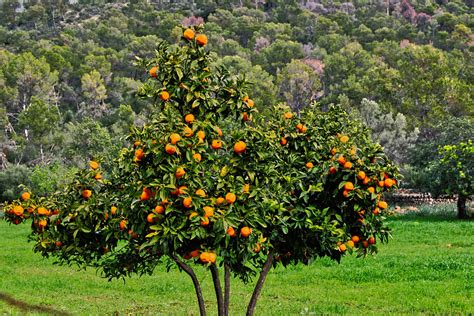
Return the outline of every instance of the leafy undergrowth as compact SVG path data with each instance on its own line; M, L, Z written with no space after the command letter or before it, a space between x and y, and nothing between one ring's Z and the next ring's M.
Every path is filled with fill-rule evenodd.
M308 266L300 266L287 269L279 268L270 273L257 308L257 315L301 314L306 315L325 313L372 314L401 313L474 313L472 302L474 291L473 281L474 269L474 222L457 220L454 213L447 208L443 211L424 207L421 212L394 217L388 220L394 237L388 245L381 246L378 256L362 259L348 257L338 264L325 259L319 260ZM12 226L0 221L0 313L13 314L97 314L185 314L196 315L198 311L192 284L186 275L175 270L167 274L164 267L158 267L153 275L129 279L125 282L103 280L93 270L78 271L72 267L59 267L33 253L26 239L28 229L27 225ZM242 315L246 304L250 298L252 287L243 285L239 280L233 280L232 289L231 315ZM203 286L210 314L216 314L215 301L210 274L201 269L198 274Z

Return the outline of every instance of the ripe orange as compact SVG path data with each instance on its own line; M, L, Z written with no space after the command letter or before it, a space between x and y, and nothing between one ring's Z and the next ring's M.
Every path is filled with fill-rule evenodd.
M60 241L56 241L55 244L56 247L60 248L62 246L62 242Z
M185 175L186 172L185 171L182 167L178 167L176 170L175 175L177 179L178 179Z
M200 162L202 159L201 154L197 153L193 154L192 158L193 156L193 158L196 162Z
M128 221L124 219L120 221L119 226L120 230L124 230L126 227L128 222L126 222Z
M307 131L307 127L305 126L303 126L300 132L302 133L306 133Z
M354 248L354 242L351 240L350 240L346 242L347 246L351 248Z
M336 148L332 148L331 150L331 154L334 155L337 153L337 149Z
M388 178L387 177L384 181L384 186L389 188L393 186L394 183L392 179Z
M385 181L383 180L379 181L378 182L378 186L383 188L385 185Z
M30 198L30 193L28 192L23 192L21 196L21 199L25 201L29 200Z
M186 193L187 189L187 187L185 186L180 186L178 189L178 194L180 195Z
M209 253L207 252L202 252L199 257L200 261L203 263L209 263L210 261Z
M350 162L348 161L344 163L343 168L346 169L351 169L353 166L354 165Z
M244 184L242 191L244 193L249 193L250 188L250 184Z
M377 207L376 207L373 212L374 215L379 215L380 213L380 209Z
M217 258L217 255L214 253L211 252L208 254L209 260L210 263L215 263Z
M153 213L149 213L151 214L148 214L147 218L147 222L150 223L154 223L155 221L155 214Z
M347 198L349 194L349 191L348 190L344 190L343 192L343 196Z
M339 244L339 250L340 252L344 252L348 249L347 248L345 244L341 244L340 246Z
M197 189L195 193L196 195L201 197L204 198L206 197L206 194L204 190L202 189Z
M381 209L386 209L388 206L387 202L383 201L379 201L381 202L378 202L378 207Z
M366 177L364 178L362 183L365 185L367 185L369 183L370 179L369 177Z
M111 214L114 215L116 214L117 208L118 207L112 206L111 209Z
M175 146L171 144L166 144L165 149L166 152L171 155L175 153L176 153L176 146Z
M296 129L301 132L302 131L304 126L302 125L304 124L299 123L296 125Z
M199 256L200 254L200 253L199 249L196 249L190 252L191 257L195 258Z
M341 136L340 139L340 141L343 143L347 143L349 141L349 137L344 135L345 136Z
M363 240L365 241L362 241L362 244L364 248L368 248L369 244L367 240Z
M236 200L236 195L234 193L230 192L226 194L225 199L228 202L226 203L233 204Z
M18 205L15 205L13 209L13 213L17 216L22 216L24 212L24 208L22 206Z
M85 190L83 190L82 193L83 198L87 199L91 197L92 193L92 191L87 189Z
M205 46L208 42L208 40L207 36L203 34L198 34L200 35L196 36L196 40L197 44L201 46Z
M356 235L352 236L351 240L355 243L358 243L360 241L360 237Z
M329 170L329 174L332 174L336 173L337 169L335 167L331 166Z
M247 112L243 112L242 117L243 121L245 122L249 120L249 116L248 116Z
M289 119L293 118L293 114L290 112L286 112L285 114L284 112L284 117L285 119Z
M186 29L183 34L183 37L188 40L192 40L194 38L195 34L193 30L191 29Z
M178 144L176 143L181 140L181 136L179 134L173 133L170 136L170 140L171 144L176 145L174 144Z
M140 200L143 201L149 200L152 196L152 194L151 190L147 188L143 188L143 190L140 197Z
M252 229L246 226L242 228L241 227L240 233L241 237L247 238L252 233Z
M192 218L198 216L198 213L196 212L191 212L188 218L191 220Z
M89 164L90 168L94 170L98 169L99 168L99 164L95 161L90 161Z
M144 153L142 149L140 148L136 150L134 156L135 154L135 158L139 161L143 158L145 154Z
M360 180L364 180L366 177L366 175L364 171L359 171L357 175L357 178Z
M242 141L238 141L238 142L234 144L234 152L237 154L242 154L246 149L246 143Z
M157 214L163 214L165 210L165 209L162 205L158 205L154 208L154 212Z
M252 108L254 105L254 101L252 99L248 99L246 102L247 106L250 108Z
M43 219L39 221L38 224L41 228L43 228L47 226L47 220L45 219Z
M225 200L223 197L218 197L216 200L216 204L219 205L223 204Z
M375 188L374 187L370 187L367 189L371 194L375 192Z
M354 186L352 182L346 182L344 185L344 189L349 191L354 190Z
M221 137L223 135L222 130L218 127L215 128L215 129L219 137Z
M212 141L211 146L214 149L220 149L222 146L222 142L223 141L219 140L216 139Z
M38 215L47 216L48 216L52 213L49 210L43 207L38 207L37 211Z
M190 123L194 122L195 118L193 114L189 114L185 115L185 119L184 117L186 123L190 124Z
M344 156L342 155L340 156L339 156L337 160L339 164L344 165L346 162L346 160Z
M312 162L307 162L305 165L307 169L312 169L314 165L313 164Z
M157 66L153 66L155 67L152 67L149 71L150 76L156 78L157 76L158 67Z
M187 197L183 199L183 203L182 201L184 207L187 208L191 208L192 203L192 199L191 197Z
M209 206L205 206L204 208L203 206L203 209L205 213L204 217L212 217L214 214L214 208Z
M168 101L170 98L170 94L166 91L162 91L160 95L160 99L164 101Z
M284 146L287 144L287 139L283 137L282 137L280 141L280 143L283 147Z
M226 232L227 232L227 234L231 237L235 237L236 235L235 229L233 227L229 227Z
M373 237L369 237L368 239L368 243L371 245L375 244L376 242L375 238Z
M203 140L205 137L205 132L201 130L197 132L197 135L199 139Z
M191 128L186 126L184 129L183 133L185 137L189 137L193 136L194 133L193 132Z

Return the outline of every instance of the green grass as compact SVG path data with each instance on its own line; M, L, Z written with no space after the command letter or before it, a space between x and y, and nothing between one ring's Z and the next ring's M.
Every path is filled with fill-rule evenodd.
M378 256L362 259L346 256L339 265L323 258L308 266L301 266L275 270L270 273L257 306L257 315L371 314L420 314L470 314L474 313L473 301L474 287L474 221L456 221L452 212L436 210L432 213L426 207L419 213L390 218L389 223L393 230L393 239L389 244L381 246ZM186 274L173 271L166 273L164 267L158 267L154 275L128 279L125 283L121 281L109 282L99 277L93 270L79 271L71 267L59 267L52 264L52 260L45 260L31 251L32 245L26 242L28 225L11 226L0 220L0 314L55 314L64 313L77 315L104 314L197 315L198 311L192 284ZM233 280L232 288L231 315L243 315L252 290L252 285L245 286L238 280ZM215 301L210 273L198 269L210 315L216 314Z

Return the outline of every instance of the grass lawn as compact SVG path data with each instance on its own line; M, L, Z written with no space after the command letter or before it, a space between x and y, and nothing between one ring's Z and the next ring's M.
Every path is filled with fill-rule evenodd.
M331 314L420 314L470 314L474 313L474 221L460 221L455 219L454 214L423 212L390 218L389 223L393 230L393 240L387 245L381 246L378 256L362 259L346 256L339 265L323 258L308 266L301 266L285 269L279 268L270 273L257 306L257 315L298 315ZM128 279L125 283L121 281L109 282L99 277L93 270L79 271L72 267L60 267L32 252L32 244L27 243L28 225L11 226L0 220L0 314L71 314L78 315L103 314L198 315L198 310L193 287L188 276L175 270L167 274L164 267L158 267L153 275ZM251 284L246 286L238 280L233 280L232 288L231 315L243 315L252 290ZM216 314L215 300L210 273L198 268L198 274L203 286L209 314Z

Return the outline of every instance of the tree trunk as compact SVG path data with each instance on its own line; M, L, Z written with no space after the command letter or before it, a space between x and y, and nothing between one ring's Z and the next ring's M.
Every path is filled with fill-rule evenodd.
M263 267L256 285L253 292L251 299L248 306L246 315L249 316L253 316L258 298L260 294L267 275L270 270L272 266L273 260L273 253L274 252L270 251L267 257L267 259Z
M220 282L218 269L216 265L212 264L210 268L214 285L216 296L218 307L218 314L219 316L223 316L224 314L224 303L221 285Z
M227 316L229 315L230 295L230 267L226 264L224 264L224 284L225 282L224 289L224 315Z
M470 218L470 211L466 205L467 199L468 201L468 196L461 194L459 194L458 197L457 202L458 218L461 219L466 219Z
M200 316L205 316L206 315L206 311L203 297L201 287L197 278L197 277L191 267L190 267L181 261L177 256L173 255L172 256L173 260L177 263L177 265L187 273L191 278L195 289L198 302L199 306Z

